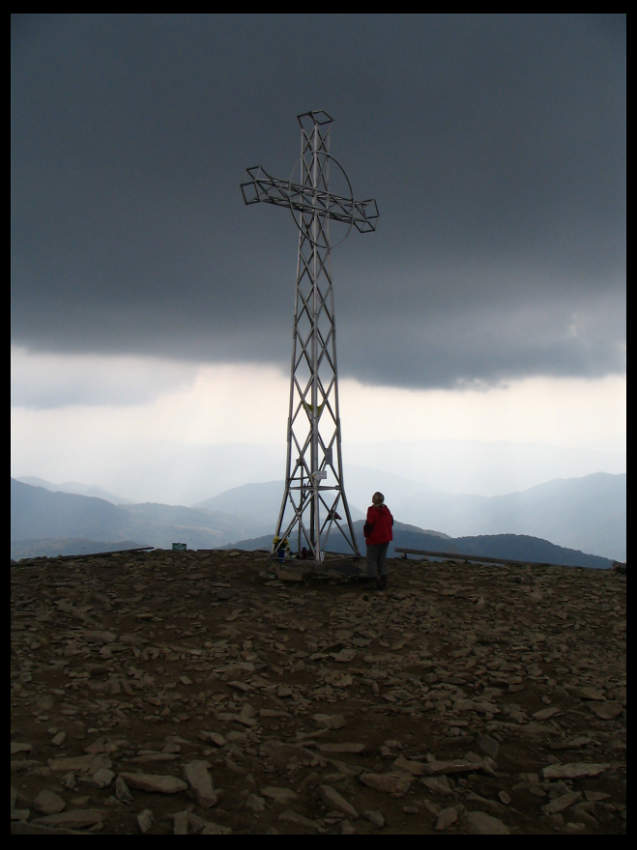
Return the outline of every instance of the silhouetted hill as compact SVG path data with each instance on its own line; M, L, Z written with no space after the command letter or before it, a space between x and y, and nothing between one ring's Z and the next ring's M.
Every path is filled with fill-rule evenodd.
M129 540L124 540L117 543L78 538L54 538L50 539L42 539L20 540L11 541L11 560L36 557L54 557L58 556L92 554L106 552L114 552L140 548L142 544Z
M388 557L397 557L396 547L498 558L545 563L606 569L612 566L611 560L555 545L546 540L523 535L504 534L454 538L434 533L427 533L413 526L394 522L394 540L389 544ZM239 541L225 547L248 550L261 549L270 550L273 536L267 535L262 537ZM347 553L342 533L333 531L328 539L327 550ZM365 543L362 531L364 522L359 521L354 524L355 537L361 554L365 554ZM293 540L290 545L295 549Z

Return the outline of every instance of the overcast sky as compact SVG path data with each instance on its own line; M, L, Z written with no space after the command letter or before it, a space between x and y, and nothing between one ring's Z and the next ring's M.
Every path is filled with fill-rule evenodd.
M377 233L353 234L333 252L339 377L366 399L367 413L398 403L419 416L394 437L413 442L433 436L422 423L436 411L439 429L448 435L457 410L483 424L465 428L459 439L551 441L550 427L526 434L520 423L559 415L574 443L621 449L624 427L601 419L623 419L626 315L626 24L624 15L395 15L38 14L11 16L12 245L11 310L15 472L38 475L47 434L82 431L97 407L114 433L134 407L138 429L150 435L157 424L155 405L178 393L207 425L210 444L237 441L239 414L229 414L237 386L248 399L267 386L265 405L282 419L270 441L284 440L298 233L285 210L262 204L245 207L239 188L249 166L261 164L273 175L288 178L299 157L298 113L322 108L332 115L331 152L345 167L357 199L376 198L380 212ZM257 444L265 439L257 421L251 427L242 418L241 440ZM349 439L354 443L363 424L351 404ZM505 428L494 423L507 405L520 415ZM208 399L230 392L226 417ZM582 436L582 410L591 418ZM70 412L74 426L58 425Z

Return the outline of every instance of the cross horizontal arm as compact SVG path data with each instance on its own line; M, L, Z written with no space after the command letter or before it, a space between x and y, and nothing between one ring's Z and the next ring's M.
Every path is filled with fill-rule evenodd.
M327 191L316 189L311 186L299 184L286 180L275 178L268 174L262 166L255 166L247 169L251 180L240 185L245 204L263 202L294 209L299 212L322 215L334 220L352 224L361 232L370 232L376 229L375 219L379 218L379 211L375 200L355 201L351 198L342 197Z

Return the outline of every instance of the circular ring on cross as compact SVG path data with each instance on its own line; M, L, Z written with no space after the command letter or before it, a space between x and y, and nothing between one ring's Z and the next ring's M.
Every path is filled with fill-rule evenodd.
M289 181L289 207L292 218L300 232L313 246L322 249L331 250L341 244L349 236L354 222L352 185L343 166L330 153L322 152L318 156L335 164L345 182L347 194L337 194L326 188L321 189L308 183L293 180L294 173L300 171L300 163L291 169ZM330 243L330 225L337 222L347 226L344 234L334 244ZM296 207L293 198L299 194L312 197L312 209L300 209ZM323 162L321 172L327 188L329 163ZM344 213L347 207L349 214Z

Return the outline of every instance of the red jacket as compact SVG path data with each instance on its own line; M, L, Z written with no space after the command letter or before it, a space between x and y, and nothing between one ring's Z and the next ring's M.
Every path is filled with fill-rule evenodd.
M393 522L393 517L389 509L383 504L377 506L373 505L368 508L366 521L372 527L371 532L366 538L366 544L380 544L391 541L393 538L392 530Z

